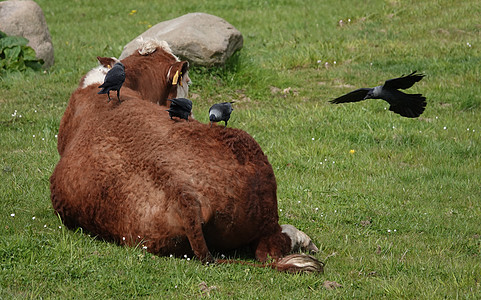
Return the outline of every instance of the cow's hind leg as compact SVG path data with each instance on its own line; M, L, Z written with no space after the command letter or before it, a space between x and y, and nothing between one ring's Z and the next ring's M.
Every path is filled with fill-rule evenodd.
M197 258L203 263L214 263L215 261L207 246L203 232L202 227L203 220L202 222L201 210L200 205L196 198L194 194L189 192L182 192L181 200L181 212L180 212L182 220L185 233L188 239L192 249Z

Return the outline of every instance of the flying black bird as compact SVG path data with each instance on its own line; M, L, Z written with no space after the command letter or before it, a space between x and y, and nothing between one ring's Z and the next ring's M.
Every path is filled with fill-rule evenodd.
M390 110L405 117L412 118L419 117L425 109L426 103L426 98L420 94L407 94L398 90L399 89L407 89L413 86L417 82L421 80L426 75L420 74L415 74L416 70L409 75L403 76L385 81L384 85L377 86L373 88L360 88L328 102L336 104L350 102L356 102L368 99L382 99L386 101L390 104L389 110Z
M184 98L176 98L174 99L167 99L172 102L171 103L170 108L167 110L171 119L174 116L188 121L188 118L191 113L192 109L192 101L188 99Z
M225 128L227 125L227 123L233 110L231 103L234 103L232 102L225 102L221 103L218 103L213 105L209 110L209 118L211 126L212 128L212 122L216 122L223 121L225 122Z
M120 90L125 80L125 67L121 62L117 62L107 73L104 80L103 84L98 87L103 89L97 93L99 94L103 94L107 93L109 101L111 100L109 93L112 89L117 91L117 95L119 102L121 101L119 95Z

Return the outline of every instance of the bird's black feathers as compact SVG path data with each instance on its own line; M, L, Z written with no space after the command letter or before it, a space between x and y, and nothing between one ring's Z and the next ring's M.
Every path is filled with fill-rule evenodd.
M117 91L117 96L120 103L120 98L119 96L120 90L125 80L126 75L125 74L125 70L124 66L121 62L117 62L107 73L104 80L103 84L98 87L103 89L97 93L99 94L103 94L107 93L109 101L111 100L109 93L112 89L113 90Z
M231 103L235 103L233 102L225 102L221 103L213 104L209 110L209 119L211 123L211 127L213 122L225 121L225 128L227 125L227 123L233 110Z
M423 113L425 109L426 103L425 98L420 94L405 94L406 96L402 104L398 104L392 103L389 108L389 110L394 112L404 117L413 118L419 117Z
M398 78L397 78L386 80L384 86L387 87L395 89L407 89L413 86L415 83L420 81L425 75L421 74L414 74L417 72L415 71L410 74L405 76L404 75Z
M329 101L329 102L334 104L350 102L356 102L368 99L382 99L390 104L389 110L404 117L412 118L419 117L424 112L426 105L426 98L420 94L408 94L398 90L412 87L417 82L421 80L425 76L422 74L416 74L415 70L411 74L392 79L386 80L384 85L371 88L361 88Z
M173 116L183 119L188 120L188 116L191 114L192 108L192 104L193 104L191 100L184 98L176 98L174 99L167 99L172 102L171 103L170 108L167 110L169 113L170 118L175 117Z
M350 102L356 102L364 100L366 96L371 89L369 88L360 88L342 96L328 102L336 104Z

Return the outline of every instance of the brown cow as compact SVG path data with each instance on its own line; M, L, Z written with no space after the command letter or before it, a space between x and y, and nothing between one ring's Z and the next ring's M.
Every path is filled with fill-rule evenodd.
M168 98L186 97L188 89L188 63L179 61L164 42L146 41L136 53L124 59L126 78L121 95L122 102L115 101L107 102L107 95L97 95L98 87L103 81L108 68L117 61L113 58L99 58L101 66L90 71L83 77L77 90L73 93L61 122L58 137L60 160L51 177L51 198L54 209L69 228L81 227L104 239L127 245L141 245L151 252L160 255L178 255L193 254L204 263L215 262L210 250L223 251L250 245L255 248L255 257L265 263L271 258L275 259L269 266L280 270L297 271L322 271L323 264L311 256L300 254L284 257L294 249L317 250L306 234L289 225L279 226L276 193L276 182L272 168L257 142L243 130L208 125L195 121L171 120L165 107Z

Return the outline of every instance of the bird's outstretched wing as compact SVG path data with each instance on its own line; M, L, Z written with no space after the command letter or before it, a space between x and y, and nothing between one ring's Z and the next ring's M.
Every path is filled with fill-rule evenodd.
M365 97L371 89L372 88L360 88L337 98L329 101L329 102L334 104L350 102L356 102L364 100Z
M417 82L421 80L425 75L421 74L414 74L417 72L415 71L410 74L405 76L404 75L398 78L390 79L385 81L384 87L396 89L407 89L411 87Z

